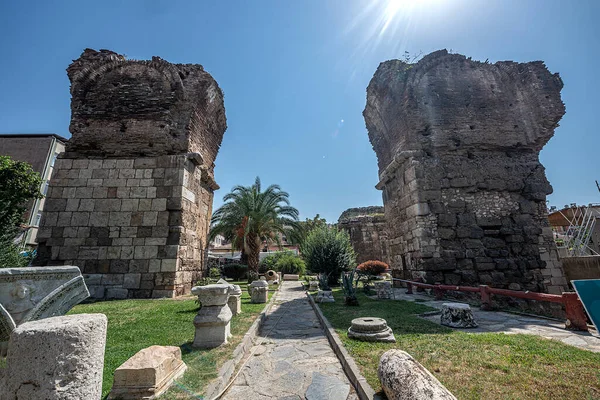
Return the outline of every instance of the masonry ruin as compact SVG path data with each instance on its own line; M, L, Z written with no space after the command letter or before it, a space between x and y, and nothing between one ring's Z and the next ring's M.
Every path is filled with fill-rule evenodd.
M352 246L356 254L356 260L358 264L362 263L369 260L378 260L389 264L388 253L388 229L384 215L384 207L380 206L371 206L367 207L360 207L348 209L341 214L338 220L338 227L348 232Z
M80 267L93 298L134 298L167 297L188 293L202 271L214 192L218 187L213 176L214 164L226 127L223 94L216 82L200 65L169 63L155 56L149 61L128 60L123 56L111 51L86 49L66 70L71 83L71 137L64 153L56 160L55 169L48 191L38 237L38 253L34 265L76 265Z
M511 62L484 63L442 50L428 55L415 64L394 60L381 63L367 89L367 103L364 114L370 140L377 155L380 181L376 187L382 191L388 229L391 267L395 276L456 285L491 284L512 289L560 293L566 285L547 218L546 197L552 190L539 159L539 152L552 136L566 110L559 94L564 85L558 74L551 74L542 62L517 63Z

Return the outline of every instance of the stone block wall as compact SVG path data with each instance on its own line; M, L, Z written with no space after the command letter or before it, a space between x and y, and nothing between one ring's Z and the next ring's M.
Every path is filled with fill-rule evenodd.
M388 253L389 255L387 225L385 220L383 207L372 207L351 208L343 212L338 221L338 227L345 230L349 233L351 242L356 254L358 264L370 260L375 260L382 261L389 264Z
M213 195L214 181L208 176L202 177L202 169L185 155L128 159L78 159L58 158L55 167L56 171L51 181L38 239L39 243L36 263L47 265L76 265L80 267L93 298L126 298L169 297L188 292L202 271Z
M57 160L50 183L38 237L38 255L33 263L37 265L75 265L80 267L93 298L133 298L170 297L187 293L203 272L214 190L218 189L213 173L214 163L226 126L222 93L213 78L198 65L171 64L157 57L149 61L128 60L112 51L87 49L67 70L71 83L72 104L71 137L64 152Z
M461 55L440 51L426 56L415 65L393 60L380 65L367 90L367 104L364 114L370 138L379 161L380 181L376 188L382 190L389 235L390 259L395 276L456 285L490 284L495 287L556 293L566 289L566 285L547 218L546 197L552 190L538 156L540 150L550 138L565 110L560 97L562 82L557 75L552 75L541 62L522 64L507 62L492 64L475 62Z

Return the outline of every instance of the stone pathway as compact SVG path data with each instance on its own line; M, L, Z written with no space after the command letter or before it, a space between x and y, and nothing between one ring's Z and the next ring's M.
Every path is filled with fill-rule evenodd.
M230 388L221 399L267 400L271 399L288 400L354 400L358 398L347 378L338 359L331 348L315 313L310 305L300 282L284 281L257 339L257 344L265 337L263 344L254 348L255 352L248 361Z
M503 312L491 311L482 311L477 307L471 306L476 321L480 327L472 329L461 329L462 331L471 333L492 332L501 332L511 334L519 333L536 335L555 340L587 350L600 353L600 336L595 330L591 333L576 331L564 330L564 323L552 320ZM422 304L441 310L443 303L453 302L449 299L439 301L433 300L433 297L423 294L406 294L406 289L400 288L394 288L394 296L395 300L424 301ZM440 314L422 317L436 323L440 324Z

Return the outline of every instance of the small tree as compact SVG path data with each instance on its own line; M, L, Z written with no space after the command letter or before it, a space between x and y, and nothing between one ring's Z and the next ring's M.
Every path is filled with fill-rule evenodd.
M0 156L0 267L17 267L27 265L28 259L19 255L19 248L14 242L24 221L23 217L26 209L27 201L42 198L40 191L42 180L39 174L27 163L13 160L7 156Z
M328 275L330 284L335 284L341 273L349 269L355 265L355 255L347 232L336 227L321 226L312 230L308 235L300 247L300 251L307 264L307 268L314 273L324 273Z

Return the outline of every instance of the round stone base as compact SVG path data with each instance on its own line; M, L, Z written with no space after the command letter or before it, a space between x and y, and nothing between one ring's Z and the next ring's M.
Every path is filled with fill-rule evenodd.
M361 318L352 319L351 326L348 330L348 337L354 339L372 342L396 342L392 329L387 326L387 322L383 318L369 317L365 317Z

